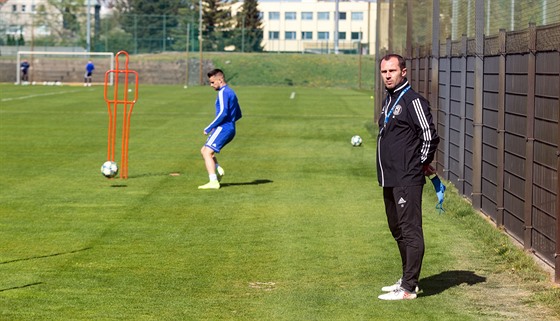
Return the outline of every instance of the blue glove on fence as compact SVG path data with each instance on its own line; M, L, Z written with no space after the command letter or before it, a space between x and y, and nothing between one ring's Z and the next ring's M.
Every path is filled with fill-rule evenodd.
M444 195L446 188L446 187L441 181L438 175L436 175L432 178L431 179L432 183L434 186L435 191L438 198L438 204L436 205L436 209L438 209L440 214L444 211L442 204L444 200Z

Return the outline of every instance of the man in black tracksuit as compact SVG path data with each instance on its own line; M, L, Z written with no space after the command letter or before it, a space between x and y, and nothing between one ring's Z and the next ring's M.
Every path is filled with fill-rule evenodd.
M394 285L382 287L382 291L389 292L378 296L383 300L393 300L414 299L418 290L418 283L424 252L424 242L422 226L422 192L426 175L434 174L436 170L431 165L439 140L432 118L428 101L411 89L406 76L406 62L401 56L392 54L382 58L380 62L380 70L387 92L379 122L379 129L377 152L377 171L379 184L383 187L383 195L389 228L397 243L402 261L402 276Z

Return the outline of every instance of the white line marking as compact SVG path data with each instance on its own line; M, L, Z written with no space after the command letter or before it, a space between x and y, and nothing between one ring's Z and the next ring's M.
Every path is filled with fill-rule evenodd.
M295 92L292 92L290 96L290 99L294 99L296 94Z
M2 102L15 100L19 100L33 98L38 97L56 95L61 94L72 93L76 91L63 91L61 92L49 93L33 95L24 96L12 98L2 98L1 100Z

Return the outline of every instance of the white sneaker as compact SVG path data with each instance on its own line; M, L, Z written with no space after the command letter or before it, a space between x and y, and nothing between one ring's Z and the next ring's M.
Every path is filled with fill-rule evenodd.
M219 189L220 187L220 183L217 181L211 181L207 183L207 184L199 186L198 189L206 190L213 189Z
M404 289L399 287L399 288L391 292L386 293L378 296L379 299L384 300L409 300L416 299L418 295L414 292L409 292Z
M398 279L396 283L392 285L382 287L381 291L386 292L391 292L397 290L401 287L402 279L401 277L400 279ZM420 290L418 286L415 287L415 291L417 294Z
M217 172L217 178L219 182L223 179L222 178L225 174L225 173L224 169L220 166L218 166L216 170Z

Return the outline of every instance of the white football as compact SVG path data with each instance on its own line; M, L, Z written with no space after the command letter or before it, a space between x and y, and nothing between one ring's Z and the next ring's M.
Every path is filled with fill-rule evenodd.
M362 142L362 138L360 136L356 135L351 138L351 144L356 147L359 146L361 146Z
M108 178L112 178L116 176L118 172L118 166L116 162L110 161L106 161L101 167L101 172L104 176Z

